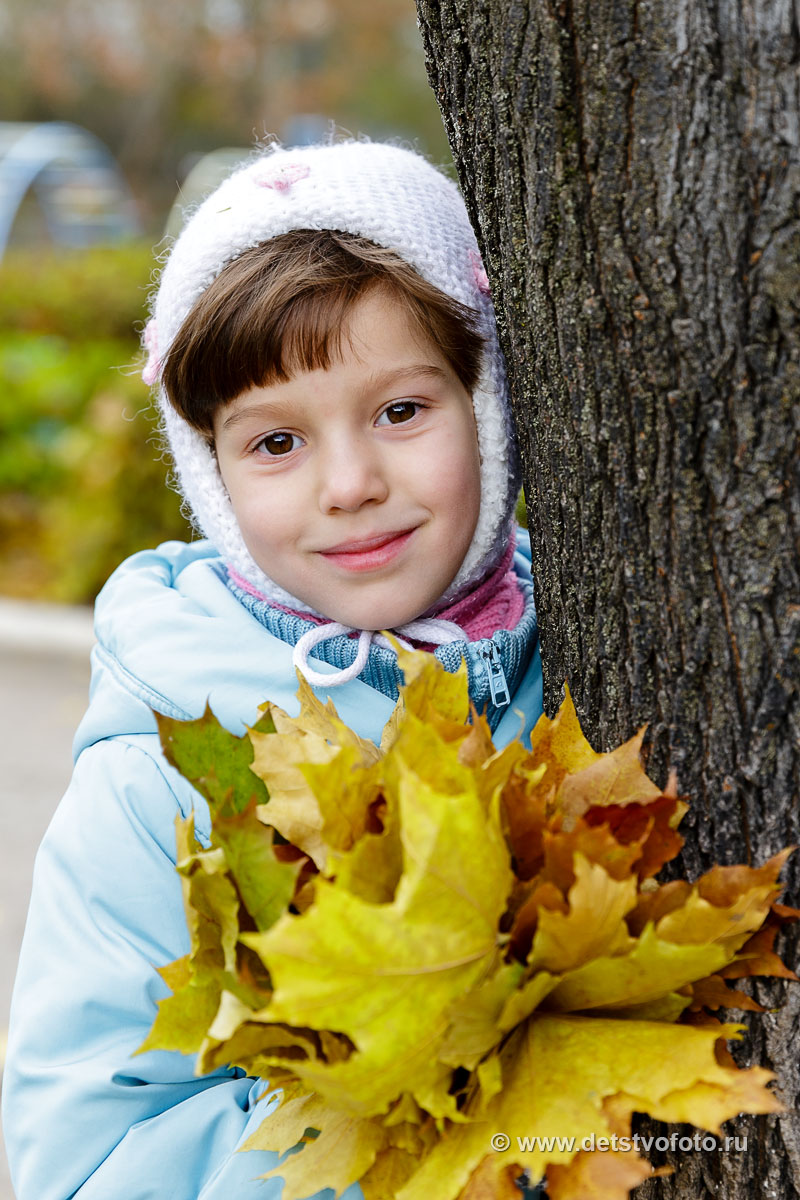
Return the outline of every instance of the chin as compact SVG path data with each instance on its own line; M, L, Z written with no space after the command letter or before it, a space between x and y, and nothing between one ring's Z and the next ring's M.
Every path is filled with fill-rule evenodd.
M341 624L347 625L357 630L364 630L378 633L384 631L390 631L399 627L414 619L410 617L405 618L376 621L373 617L363 621L354 619L350 620L341 620Z
M342 616L338 616L331 618L355 629L379 632L385 630L391 630L417 619L418 614L405 611L389 611L376 616L373 611L366 613L352 613Z

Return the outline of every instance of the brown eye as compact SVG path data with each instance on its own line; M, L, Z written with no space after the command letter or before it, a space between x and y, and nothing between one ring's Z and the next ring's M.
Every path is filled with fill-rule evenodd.
M389 423L396 424L405 422L415 416L420 406L417 402L408 400L396 402L388 406L382 415L386 417Z
M285 432L280 431L265 436L259 444L257 448L263 449L264 452L272 456L277 456L284 455L295 449L295 443L300 441L295 435Z

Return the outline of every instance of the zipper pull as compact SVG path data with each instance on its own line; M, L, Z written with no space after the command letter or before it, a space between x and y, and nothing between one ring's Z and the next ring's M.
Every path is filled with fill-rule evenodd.
M488 639L485 644L486 648L481 648L481 654L486 664L488 674L490 691L492 702L496 707L506 706L511 702L506 677L495 643Z

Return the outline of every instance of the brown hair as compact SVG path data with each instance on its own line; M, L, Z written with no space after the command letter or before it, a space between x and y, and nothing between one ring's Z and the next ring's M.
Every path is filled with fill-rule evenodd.
M167 354L161 379L172 405L196 430L210 436L215 410L250 388L288 380L295 371L328 367L340 352L350 309L373 286L391 291L405 310L415 329L437 347L467 391L474 391L480 371L483 340L477 328L477 314L428 283L396 253L356 235L328 230L295 230L259 244L226 265L199 298L181 326Z

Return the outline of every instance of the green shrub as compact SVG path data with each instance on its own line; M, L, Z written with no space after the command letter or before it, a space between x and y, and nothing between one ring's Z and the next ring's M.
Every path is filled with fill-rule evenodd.
M138 329L145 318L145 303L153 262L149 247L134 245L81 252L37 254L17 251L0 264L0 587L4 593L77 603L90 602L114 567L128 554L168 538L189 536L176 495L165 486L167 469L159 450L149 392L139 377Z
M515 515L517 523L523 528L528 529L528 519L525 496L521 490L516 503Z
M47 334L83 340L107 337L136 340L135 327L145 319L146 305L155 263L152 247L147 243L132 242L110 247L99 247L83 250L9 250L0 265L0 329Z

